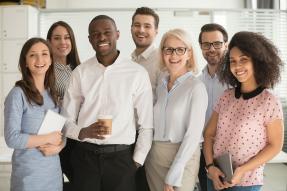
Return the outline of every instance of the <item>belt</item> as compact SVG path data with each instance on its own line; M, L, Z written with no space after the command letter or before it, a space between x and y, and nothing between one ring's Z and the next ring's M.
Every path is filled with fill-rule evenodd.
M132 147L130 145L118 144L103 145L99 145L91 143L85 142L80 142L82 143L78 143L78 145L79 147L89 151L95 152L93 153L97 154L112 153L129 149Z

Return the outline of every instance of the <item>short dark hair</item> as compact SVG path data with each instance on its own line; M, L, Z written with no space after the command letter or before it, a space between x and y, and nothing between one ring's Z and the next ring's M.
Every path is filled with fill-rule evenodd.
M202 33L205 32L209 32L218 31L222 33L224 42L227 42L228 40L228 35L224 27L216 23L208 23L210 24L206 24L201 27L201 29L198 40L200 45L202 42Z
M159 23L159 17L157 13L152 9L148 7L140 7L139 9L138 7L132 17L132 24L134 21L134 19L136 15L149 15L153 17L155 22L155 27L157 30Z
M106 15L99 15L95 17L90 21L88 31L90 35L91 30L90 32L90 30L91 24L95 22L95 21L102 20L110 20L114 26L117 31L117 27L115 22L114 19Z
M229 58L230 54L230 50L235 47L236 47L247 56L251 58L253 65L255 79L257 84L263 87L268 88L272 88L280 79L280 73L283 66L283 61L280 59L278 50L273 43L261 34L253 32L242 31L235 34L232 38L229 44L228 49L224 63L220 67L219 73L219 77L221 81L234 87L238 86L239 84L238 80L234 77L230 70L230 60Z
M70 25L63 21L58 21L54 23L53 23L49 29L47 35L46 39L49 41L51 41L52 35L53 32L56 27L61 26L65 28L68 32L70 37L72 48L71 46L71 51L67 56L67 63L65 64L70 64L70 66L72 70L76 68L80 63L80 60L78 54L75 37L74 33Z

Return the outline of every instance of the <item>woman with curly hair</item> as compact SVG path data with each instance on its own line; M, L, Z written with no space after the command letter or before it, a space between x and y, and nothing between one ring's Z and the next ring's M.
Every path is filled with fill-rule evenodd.
M283 64L278 54L278 50L270 41L260 34L251 32L238 32L233 37L230 42L226 59L220 70L220 77L221 81L233 87L225 91L214 108L214 111L205 131L204 136L204 152L209 179L208 186L209 191L224 189L228 191L259 191L263 184L263 171L265 163L274 157L282 149L283 141L283 116L281 102L268 89L273 88L280 78L280 70ZM225 181L223 172L214 165L214 159L219 156L228 152L231 156L234 169L234 173L230 183Z

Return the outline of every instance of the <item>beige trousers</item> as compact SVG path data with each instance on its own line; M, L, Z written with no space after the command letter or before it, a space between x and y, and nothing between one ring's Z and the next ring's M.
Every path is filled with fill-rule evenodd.
M172 163L175 157L180 146L180 143L176 144L168 142L164 142L154 141L152 147L146 160L145 167L147 180L151 191L163 191L164 186L165 182L165 178ZM199 145L195 152L187 163L184 172L182 182L182 186L174 188L177 191L189 191L193 190L197 179L199 167L200 159L200 149Z

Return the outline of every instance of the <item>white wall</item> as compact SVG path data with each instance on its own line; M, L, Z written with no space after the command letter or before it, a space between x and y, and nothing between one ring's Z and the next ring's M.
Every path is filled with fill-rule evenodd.
M72 8L135 8L143 6L146 6L154 8L200 8L229 9L233 9L244 8L244 0L46 0L47 8L57 9L57 8L61 9Z

